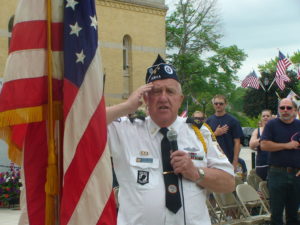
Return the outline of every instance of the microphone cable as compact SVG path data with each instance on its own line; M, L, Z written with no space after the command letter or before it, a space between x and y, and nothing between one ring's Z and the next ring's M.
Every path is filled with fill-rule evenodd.
M186 225L186 216L185 205L184 196L183 185L182 176L183 175L179 174L180 185L181 187L182 195L181 193L182 197L181 195L182 199L183 214L184 221L184 225Z

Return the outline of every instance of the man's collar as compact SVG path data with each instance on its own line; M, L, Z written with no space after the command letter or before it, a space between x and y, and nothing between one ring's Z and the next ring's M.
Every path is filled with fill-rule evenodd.
M152 117L147 117L146 119L149 131L151 136L154 137L159 131L161 127L158 126L151 118ZM185 118L184 118L177 116L176 120L168 127L166 128L174 130L177 132L178 132L180 128L180 124L182 124L181 121L185 121L187 119Z

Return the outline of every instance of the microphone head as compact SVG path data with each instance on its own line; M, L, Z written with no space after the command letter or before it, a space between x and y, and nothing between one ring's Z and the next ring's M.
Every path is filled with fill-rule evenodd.
M170 142L177 141L177 132L174 130L169 130L167 133L167 137L169 141Z

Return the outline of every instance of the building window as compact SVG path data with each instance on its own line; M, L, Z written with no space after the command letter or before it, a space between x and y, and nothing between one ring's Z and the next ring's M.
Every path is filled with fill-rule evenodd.
M131 39L129 35L125 35L123 38L123 80L123 95L122 95L124 99L128 98L128 97L132 90L132 74L131 76L132 70L131 65L132 65L131 61L132 47L131 43Z

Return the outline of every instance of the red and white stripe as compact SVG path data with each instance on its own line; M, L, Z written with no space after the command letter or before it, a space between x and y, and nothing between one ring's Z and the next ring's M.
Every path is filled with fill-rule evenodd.
M47 93L47 71L46 60L47 54L46 49L47 45L46 38L46 2L39 0L20 0L16 11L9 53L4 74L4 82L0 97L0 112L44 105L48 104ZM12 141L19 146L23 146L23 160L22 162L24 190L21 197L26 200L21 206L22 212L19 224L41 225L45 223L45 190L47 159L48 154L47 147L46 121L29 124L25 126L12 125ZM53 14L53 24L52 22L53 33L52 38L53 42L53 99L59 102L62 98L62 66L60 59L62 56L62 47L61 38L56 38L62 35L63 28L61 21L62 15L58 9ZM52 5L62 4L60 0L55 0Z
M107 135L106 128L105 109L102 85L102 69L100 64L101 60L98 53L90 65L83 83L79 89L68 81L65 80L64 84L65 96L68 95L75 98L67 100L73 104L66 104L71 107L65 110L64 151L64 178L61 217L61 225L68 224L106 224L102 222L111 220L108 224L114 224L111 216L113 215L111 210L115 210L112 188L112 172L110 156L109 152L105 148ZM104 213L108 210L109 213Z

